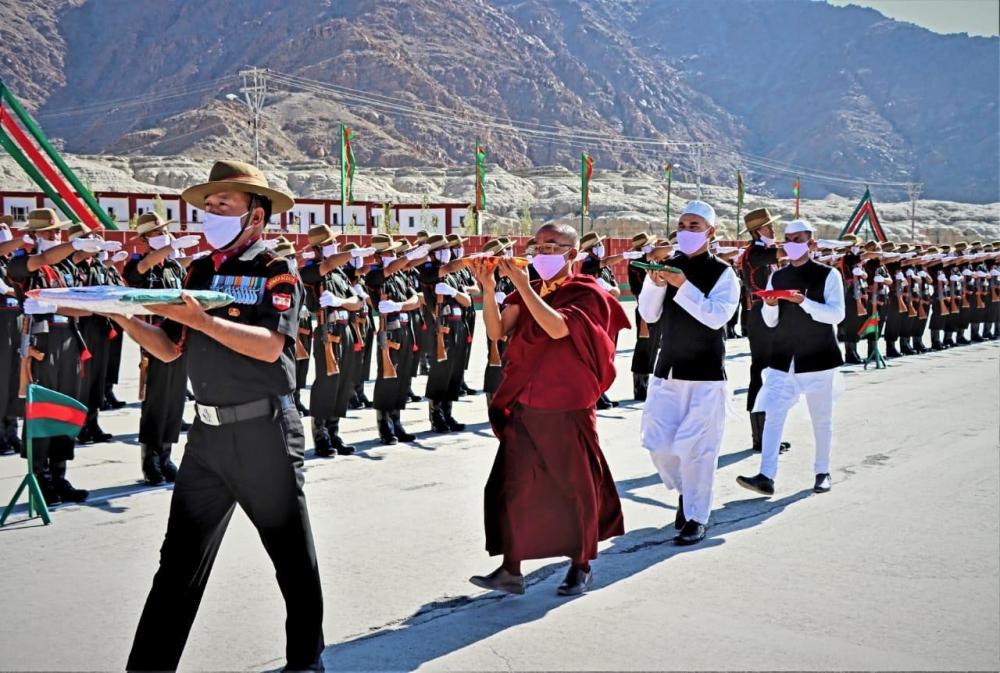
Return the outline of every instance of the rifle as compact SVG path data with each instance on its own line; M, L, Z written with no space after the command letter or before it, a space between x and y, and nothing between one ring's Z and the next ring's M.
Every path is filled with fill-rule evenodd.
M939 314L942 316L946 316L950 314L948 297L946 295L946 290L945 283L948 282L937 278L936 282L937 284L937 293L939 304Z
M976 290L975 288L976 309L983 309L987 307L983 298L983 294L985 293L985 289L983 286L982 279L976 278L975 283Z
M441 309L444 300L443 295L438 294L436 297L436 307L434 312L434 316L437 330L436 335L436 358L438 362L447 361L448 357L446 349L444 335L450 332L450 328L444 324L441 318Z
M328 321L329 315L325 309L320 308L318 313L320 322L321 338L324 350L325 366L326 376L331 376L339 374L339 368L333 348L333 343L339 343L340 338L331 334Z
M382 375L382 379L393 379L397 378L396 366L392 363L390 349L399 350L400 346L399 342L393 342L388 339L388 334L386 328L386 319L385 315L381 315L378 337L378 342L381 353Z
M909 312L905 296L905 289L903 286L904 280L894 279L895 285L895 293L897 300L897 309L900 314L908 314Z
M961 286L961 308L965 309L969 309L971 306L969 301L968 292L968 285L965 279L965 277L959 274L961 279L959 282Z
M992 276L990 279L991 289L991 298L992 302L1000 302L1000 280L994 280Z
M860 317L868 317L868 311L864 303L867 297L865 295L861 290L860 277L855 276L852 281L853 289L853 295L856 305L856 315Z
M32 321L26 315L23 321L22 328L20 351L21 355L19 373L19 381L18 398L26 398L28 385L33 382L33 377L31 371L31 360L40 361L44 359L44 354L32 345L30 332Z
M143 353L140 360L139 371L139 379L138 398L140 401L144 401L146 397L147 381L147 374L150 362L149 355L144 352Z
M919 277L915 275L910 279L908 317L918 317L917 305L920 301L919 294Z
M925 298L924 279L918 275L916 276L917 288L917 301L916 299L917 315L918 319L922 320L927 317L926 306L928 303Z

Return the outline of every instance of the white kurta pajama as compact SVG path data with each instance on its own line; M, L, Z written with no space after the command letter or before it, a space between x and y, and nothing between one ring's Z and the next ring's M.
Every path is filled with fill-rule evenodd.
M840 367L796 374L794 357L787 372L772 368L765 369L763 386L755 403L754 412L766 412L762 443L761 473L773 480L777 475L779 451L783 428L788 414L801 395L805 396L813 428L816 450L814 466L815 474L829 474L832 445L832 417L833 403L843 389L843 377ZM843 288L840 273L832 268L824 283L824 303L805 298L800 306L812 320L829 325L835 336L837 326L844 318L845 312ZM779 328L779 307L764 303L762 316L768 327ZM772 283L769 279L767 289L772 289Z
M666 488L679 491L683 498L684 518L706 525L711 512L716 469L723 437L728 387L727 380L687 380L675 378L672 374L666 378L652 376L641 421L641 444L648 452ZM679 288L673 301L704 326L712 330L722 329L739 306L740 290L735 272L727 267L706 296L688 280ZM657 287L647 276L638 300L639 313L648 324L660 320L668 288Z

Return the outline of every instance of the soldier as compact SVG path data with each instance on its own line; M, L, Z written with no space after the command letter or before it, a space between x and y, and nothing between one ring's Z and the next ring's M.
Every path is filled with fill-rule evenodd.
M1000 241L994 241L990 246L991 257L987 261L987 266L989 294L989 306L987 316L987 328L988 338L995 340L1000 339L1000 258Z
M177 475L177 467L171 459L172 447L178 441L182 429L187 377L187 351L181 351L173 360L165 361L154 357L148 352L140 350L139 396L141 403L139 438L141 453L141 467L145 484L156 486L165 482L173 483ZM195 235L174 239L168 231L168 222L155 212L149 211L139 217L136 229L137 236L133 241L137 248L124 267L123 276L129 287L145 289L182 289L186 271L184 262L176 258L176 250L196 244L201 240ZM159 316L152 315L143 317L150 325L161 326L165 320Z
M615 276L611 267L624 259L622 255L606 255L604 243L606 237L600 235L596 232L589 232L581 237L580 244L580 253L582 257L578 267L580 273L597 278L598 284L617 300L621 293ZM610 399L605 392L600 397L597 403L597 409L603 410L619 406L618 402Z
M947 328L951 302L951 289L948 270L944 267L946 251L936 248L930 248L927 252L933 256L929 262L927 270L931 277L931 283L933 290L929 326L931 333L931 350L938 351L948 348L942 335Z
M21 451L21 442L18 433L18 417L24 414L18 403L18 372L22 319L20 307L15 291L7 277L7 267L13 253L23 247L24 242L20 237L14 238L11 228L15 219L10 215L3 215L0 219L0 455Z
M36 252L28 255L23 248L17 251L7 267L8 278L15 284L26 317L22 329L21 354L22 387L31 382L76 398L81 398L83 356L86 350L76 321L87 312L60 308L25 297L28 290L76 286L78 271L70 258L78 251L100 252L100 241L82 238L66 243L62 242L62 229L68 224L59 220L54 210L43 207L29 212L26 236ZM33 440L33 468L47 504L85 501L89 494L87 490L74 488L66 477L67 463L75 457L75 437L61 436Z
M465 278L458 270L459 265L454 263L449 240L443 235L432 235L427 240L430 257L421 267L421 284L431 320L428 324L435 346L425 393L432 430L438 434L464 430L465 426L454 419L452 411L454 402L461 396L466 353L469 349L467 324L464 311L473 301L465 289Z
M765 413L752 411L762 383L762 371L767 366L773 333L765 324L761 315L763 301L753 293L765 289L768 278L784 255L784 251L776 246L774 226L780 222L779 216L772 216L765 207L749 211L744 217L744 224L752 239L739 258L738 273L742 280L743 333L748 338L751 354L750 378L747 395L747 410L750 414L753 451L761 452ZM783 441L781 449L787 450L789 445Z
M312 314L304 301L299 313L298 335L296 342L296 384L293 396L296 408L302 417L309 416L309 409L301 402L301 390L307 385L307 381L313 336L313 323ZM288 264L297 265L297 253L292 242L284 236L280 236L274 241L272 250L275 256L288 260ZM310 256L314 257L313 252L308 251Z
M349 265L344 270L353 286L355 294L363 299L363 306L355 315L355 322L354 326L358 342L362 344L361 359L361 365L357 374L353 396L349 404L350 409L372 408L373 404L366 395L364 388L365 383L371 378L371 366L373 351L373 339L375 331L374 320L372 316L373 310L371 299L365 287L365 255L352 256ZM361 247L355 243L349 242L342 247L346 253ZM364 250L367 255L374 251L371 247Z
M400 412L407 402L411 379L414 338L410 325L409 312L419 307L419 295L412 291L405 275L401 273L409 266L407 258L397 258L394 253L402 245L387 234L375 234L370 241L379 260L367 269L365 276L366 289L379 313L379 329L377 337L377 377L373 397L380 439L383 444L391 445L401 441L411 441L416 437L406 431L400 420Z
M637 326L637 340L633 352L631 368L633 379L634 400L642 401L646 399L649 376L652 372L659 335L659 323L647 324L639 313L637 304L634 314L634 319ZM642 232L633 236L631 252L637 252L641 255L632 261L650 261L649 255L654 251L654 240L648 233ZM628 283L633 297L637 298L641 291L646 274L645 270L629 264L627 268Z
M465 380L465 373L469 366L471 355L471 346L475 332L476 320L476 309L473 301L468 306L462 308L462 313L465 323L467 346L464 351L463 356L462 378L460 385L460 392L461 396L476 394L476 390L470 389ZM472 297L477 295L481 292L468 266L462 265L451 272L457 274L459 290ZM447 239L453 260L461 260L464 256L464 248L465 240L457 234L448 234Z
M428 328L424 321L424 312L423 296L421 291L419 265L425 261L426 257L425 251L426 246L421 245L415 246L405 239L400 239L400 247L396 252L397 258L405 258L408 262L402 273L409 288L420 296L420 305L414 310L410 312L410 328L414 335L413 350L415 355L411 359L411 372L410 387L407 392L407 398L409 402L420 402L423 398L412 390L412 380L418 375L423 340Z
M487 338L488 344L488 355L486 368L484 374L484 389L487 399L487 406L491 403L494 395L502 380L502 371L503 356L506 349L507 341L506 337L496 340ZM498 268L494 271L495 287L495 298L502 314L504 301L515 289L513 283L509 277L500 274ZM497 238L487 242L482 252L489 256L500 257L512 257L512 240L504 238Z
M176 670L226 528L237 503L247 513L271 558L286 606L286 667L291 670L321 669L323 599L303 485L304 431L291 394L295 387L295 345L303 289L295 265L275 256L260 239L271 213L288 211L295 203L289 195L269 187L263 174L254 166L238 161L218 161L213 167L208 182L185 190L181 198L204 212L205 239L215 252L192 262L183 284L187 289L230 292L237 299L230 305L205 311L195 299L185 294L183 303L154 307L167 320L158 326L116 315L116 322L154 357L169 362L186 350L197 412L174 490L159 566L138 627L126 668L130 670Z
M109 356L103 400L101 407L102 411L122 409L126 403L118 399L114 392L114 387L119 381L122 347L124 341L122 332L112 326L112 333L109 346ZM111 254L107 251L100 252L98 257L105 265L107 281L110 285L122 286L126 284L120 270L117 265L129 259L129 253L123 250L119 250Z
M316 456L324 457L354 454L354 447L346 444L339 435L339 420L346 415L349 400L353 394L361 362L355 355L354 346L357 341L356 333L351 326L354 315L363 306L363 299L355 294L352 284L342 269L360 249L341 252L336 241L337 236L327 224L320 224L309 228L308 239L315 256L302 266L300 273L306 292L306 304L317 317L317 325L313 334L314 380L310 394L309 412L312 418L313 437Z
M843 253L838 261L839 269L844 282L845 307L845 317L841 324L842 338L844 346L846 364L863 364L857 349L860 329L868 316L867 299L868 287L863 265L863 251L860 238L849 234L843 240L848 244L839 250Z

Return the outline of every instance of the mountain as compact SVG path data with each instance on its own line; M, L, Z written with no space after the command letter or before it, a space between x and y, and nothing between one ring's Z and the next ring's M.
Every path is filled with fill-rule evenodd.
M349 123L357 134L355 152L359 166L452 166L469 163L474 138L481 137L493 161L511 171L557 164L576 171L581 150L591 150L598 171L636 169L656 174L667 160L677 164L676 176L693 181L698 160L689 145L659 145L663 142L700 142L703 180L731 186L738 168L755 191L787 194L794 175L801 173L804 196L856 195L864 185L834 178L862 177L878 183L922 182L925 197L981 202L998 200L1000 141L998 70L1000 40L936 34L859 7L835 7L810 0L356 0L352 1L218 0L5 0L0 9L0 75L34 110L47 132L72 152L145 155L246 156L251 137L245 105L224 97L239 90L238 71L251 64L272 69L260 138L265 161L337 161L339 122ZM901 199L903 188L882 186Z

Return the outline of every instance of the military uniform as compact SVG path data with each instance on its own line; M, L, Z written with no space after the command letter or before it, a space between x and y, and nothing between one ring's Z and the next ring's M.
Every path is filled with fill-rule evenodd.
M647 395L649 377L652 373L659 342L660 326L658 321L651 324L645 322L638 310L637 302L633 317L637 328L637 337L632 357L631 368L633 379L633 392L635 400L644 401ZM632 297L639 298L646 275L646 271L631 264L627 266L627 278ZM650 262L648 255L653 249L653 238L644 232L632 237L633 249L643 253L643 257L636 261Z
M88 408L85 424L77 438L78 443L105 442L111 439L112 435L100 429L98 415L103 404L110 356L110 341L115 331L110 320L102 316L90 315L79 318L80 331L89 356L83 367L83 379L81 391L81 400ZM79 260L76 264L79 276L76 283L81 286L103 286L109 284L107 270L104 264L93 255ZM82 230L80 236L89 233ZM71 241L74 234L70 233Z
M371 298L365 288L365 280L364 273L366 268L363 257L353 257L350 264L343 269L352 284L356 294L362 298L363 306L354 316L354 326L357 342L362 344L361 354L361 363L357 373L354 390L354 396L349 404L350 408L372 408L372 402L368 399L364 389L365 383L371 379L371 367L373 352L373 342L375 327L372 312ZM344 249L349 250L358 246L353 243L346 243Z
M760 453L765 417L765 412L753 412L757 396L762 386L762 372L769 361L774 331L765 324L761 314L763 301L752 293L765 289L769 278L778 261L778 248L767 244L760 240L753 240L746 248L740 258L739 267L739 274L742 278L742 304L746 313L743 330L748 340L751 354L750 377L747 395L747 410L750 414L753 450Z
M860 255L861 250L859 246L853 245L845 251L840 261L839 267L844 283L845 317L841 324L842 339L845 347L845 363L850 364L860 364L861 360L857 350L860 329L868 316L867 303L868 288Z
M0 257L0 286L5 290L0 296L0 454L21 451L21 442L18 433L18 417L23 415L23 404L18 400L19 355L22 321L20 306L15 292L7 276L7 267L11 257Z
M114 386L119 383L122 348L124 336L120 330L113 329L109 341L109 350L103 403L101 409L104 410L119 409L125 406L124 402L118 400L114 393ZM113 263L105 263L108 285L124 286L126 284L121 273ZM124 252L119 253L124 257L128 253Z

